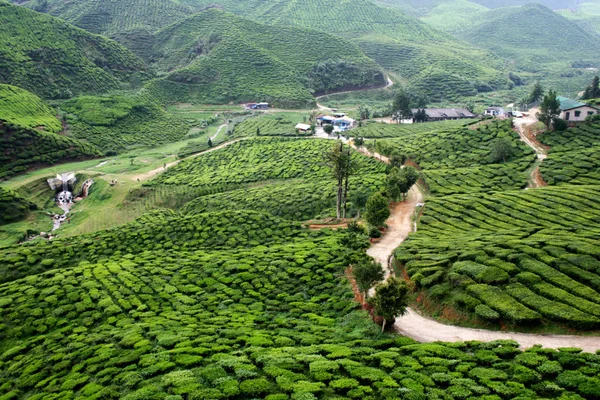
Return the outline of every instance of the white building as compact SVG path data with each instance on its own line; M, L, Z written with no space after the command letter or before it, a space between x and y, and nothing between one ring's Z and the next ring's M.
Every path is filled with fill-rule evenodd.
M580 102L563 97L556 96L560 103L560 109L561 111L560 118L570 123L573 122L583 122L589 116L596 114L600 114L600 109Z

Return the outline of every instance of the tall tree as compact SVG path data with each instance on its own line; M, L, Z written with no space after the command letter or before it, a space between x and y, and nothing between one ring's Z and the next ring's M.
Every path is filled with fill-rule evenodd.
M328 124L323 127L323 128L326 134L330 135L332 134L334 130L334 126L330 124Z
M385 276L385 274L381 264L373 260L369 260L368 262L362 262L353 267L353 274L356 280L357 285L359 289L363 294L364 299L366 300L368 293L368 291L374 284L383 280Z
M381 227L385 222L390 215L389 204L388 199L379 192L377 192L370 196L366 204L366 209L365 216L369 224L375 227Z
M350 148L344 148L343 144L340 142L334 144L331 149L331 150L326 153L326 161L332 172L337 184L337 191L336 210L337 218L345 218L347 210L347 199L349 188L349 177L354 171L355 165Z
M591 99L600 98L600 77L596 75L593 79L591 84L586 88L583 96L582 99L586 100Z
M395 277L391 277L387 282L377 285L375 289L377 293L371 299L369 303L373 306L375 314L383 318L382 331L383 332L387 321L391 321L397 317L405 314L408 303L408 296L409 290L405 282Z
M540 101L543 97L544 93L544 89L539 81L536 81L536 82L533 87L529 97L529 103L536 103Z
M371 110L366 106L359 105L358 110L359 116L361 120L366 120L370 118L371 114Z
M399 122L408 118L412 117L412 111L413 101L412 97L408 92L401 88L396 94L393 104L393 119Z
M542 102L540 106L540 112L536 116L539 121L544 123L548 129L552 129L554 123L559 117L561 111L560 108L560 102L557 97L556 92L552 90L550 90L547 95L545 95Z

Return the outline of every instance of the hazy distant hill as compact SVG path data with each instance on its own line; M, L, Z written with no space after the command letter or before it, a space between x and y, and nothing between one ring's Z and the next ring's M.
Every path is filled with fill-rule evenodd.
M544 6L537 4L533 4L522 7L495 10L487 14L487 18L483 19L481 23L457 33L458 36L474 44L488 49L512 61L520 68L531 70L538 70L543 69L543 65L558 62L573 62L579 60L600 60L600 37L587 32L575 24Z
M168 27L156 34L153 55L154 67L163 71L173 71L166 77L149 85L151 91L165 101L182 101L189 99L202 102L257 101L271 101L280 104L308 105L313 102L313 93L321 93L350 88L379 86L385 84L385 77L380 66L363 54L358 46L348 41L321 32L294 27L275 27L246 20L217 9L210 9Z
M141 79L144 66L141 60L118 43L75 27L59 19L0 1L0 82L11 84L25 88L45 98L66 98L79 93L96 93L114 89L127 88Z
M593 33L600 34L600 0L582 0L584 1L579 1L576 7L572 6L568 9L558 11L563 16L576 22L583 28Z

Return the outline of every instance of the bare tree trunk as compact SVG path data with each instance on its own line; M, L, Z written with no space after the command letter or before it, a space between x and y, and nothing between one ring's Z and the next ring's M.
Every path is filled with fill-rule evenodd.
M381 333L384 333L386 323L386 319L384 318L383 320Z
M340 178L338 178L337 199L336 204L336 210L337 218L340 219L341 217L342 200L343 194L343 180L340 176Z
M345 179L343 197L343 218L346 218L347 210L347 199L349 183L349 176L348 171L347 171Z

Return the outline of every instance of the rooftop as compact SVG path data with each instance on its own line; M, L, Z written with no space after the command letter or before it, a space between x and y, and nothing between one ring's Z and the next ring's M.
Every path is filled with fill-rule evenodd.
M560 109L563 110L567 110L584 106L586 106L586 104L580 102L575 100L560 96L557 96L558 101L559 99L560 105Z

